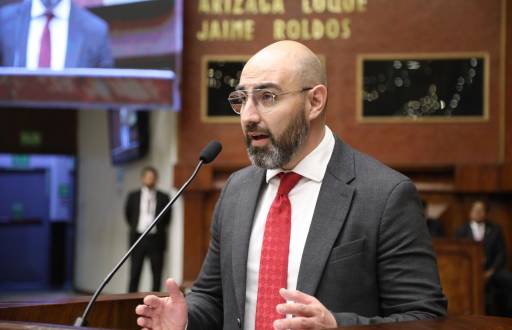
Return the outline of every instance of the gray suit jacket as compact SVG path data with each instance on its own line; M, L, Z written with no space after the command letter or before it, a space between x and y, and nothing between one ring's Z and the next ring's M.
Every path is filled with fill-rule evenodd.
M87 10L80 7L71 0L71 6L69 20L69 27L67 47L65 63L66 68L74 67L93 68L107 68L113 66L113 61L108 32L108 27L105 21L91 13ZM21 2L0 7L0 64L3 66L26 67L26 58L27 44L30 22L31 0L25 0Z
M335 147L324 177L305 246L298 276L297 289L314 296L333 313L339 325L349 325L424 319L430 319L445 315L447 303L440 285L435 256L415 187L408 178L336 139ZM246 284L246 267L251 229L259 194L265 183L265 170L252 166L234 173L227 182L221 194L214 213L210 246L200 274L187 298L189 309L188 329L238 329L243 325Z

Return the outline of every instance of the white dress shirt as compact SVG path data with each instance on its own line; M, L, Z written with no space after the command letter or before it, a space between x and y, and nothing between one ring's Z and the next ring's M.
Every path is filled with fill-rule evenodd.
M65 63L67 48L69 19L71 4L71 0L61 0L52 11L54 15L50 22L49 26L51 42L51 69L64 69ZM37 69L39 61L40 47L41 39L46 21L46 15L45 17L46 8L40 0L33 0L31 10L31 21L29 27L26 58L26 67L30 69Z
M155 217L156 203L156 192L154 189L150 189L144 186L141 190L140 207L139 214L139 218L137 226L137 233L143 233L150 224L151 224ZM149 232L153 234L156 233L156 228L154 228Z
M485 224L486 223L482 222L471 221L470 224L474 240L478 242L482 241L484 237L485 233Z
M289 196L291 207L291 226L288 268L287 289L296 289L298 274L303 251L321 186L328 163L334 150L335 140L331 131L326 125L325 134L321 142L315 149L296 165L292 171L301 175L302 177L295 187L290 191ZM255 320L258 285L258 278L262 243L267 216L278 189L280 180L277 174L284 171L280 169L274 169L266 171L266 178L267 184L261 193L253 224L249 246L247 268L245 314L244 329L251 330L255 328Z

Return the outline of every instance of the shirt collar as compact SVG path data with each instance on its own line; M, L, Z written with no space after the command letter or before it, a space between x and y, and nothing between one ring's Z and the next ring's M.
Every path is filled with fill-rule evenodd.
M475 231L476 230L485 230L485 222L481 222L471 221L471 223L469 224L471 228L471 230Z
M471 221L470 224L472 227L476 227L480 228L485 227L485 222L481 222L479 223L475 221Z
M324 176L335 145L335 140L332 132L328 126L325 126L325 133L323 138L317 147L299 162L292 170L294 172L306 178L319 183L322 182ZM268 169L266 172L266 181L267 183L278 174L286 171L282 169Z
M156 192L155 191L154 189L149 189L148 187L144 186L141 188L142 194L151 195L152 195Z
M71 4L71 0L62 0L52 9L53 15L57 18L63 19L65 20L69 19ZM38 18L44 15L46 11L46 7L44 5L41 0L32 0L31 14L31 18Z

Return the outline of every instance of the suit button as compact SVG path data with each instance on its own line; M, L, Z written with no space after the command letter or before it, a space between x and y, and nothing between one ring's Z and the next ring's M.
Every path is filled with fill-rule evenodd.
M242 329L241 319L239 318L237 318L237 324L239 329Z

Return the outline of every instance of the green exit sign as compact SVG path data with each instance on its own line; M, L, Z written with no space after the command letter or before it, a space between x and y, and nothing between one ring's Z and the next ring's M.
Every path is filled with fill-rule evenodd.
M33 131L23 130L20 133L20 144L21 146L32 147L37 147L41 146L42 142L42 136L41 132L37 131Z

